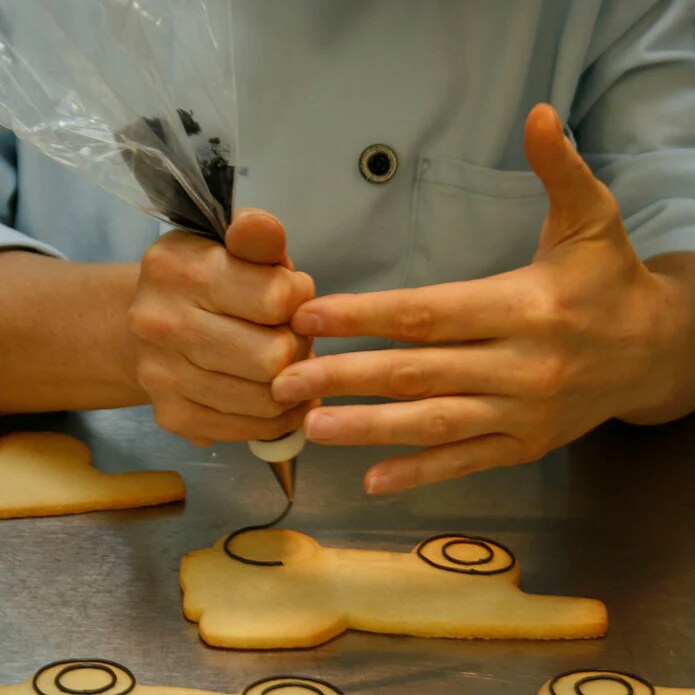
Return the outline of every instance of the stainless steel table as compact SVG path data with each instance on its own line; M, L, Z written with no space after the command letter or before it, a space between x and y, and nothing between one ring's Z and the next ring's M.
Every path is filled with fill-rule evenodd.
M282 652L232 652L207 648L198 638L197 627L182 618L178 576L179 558L190 550L206 547L228 530L268 519L282 507L283 499L266 466L251 459L244 446L229 445L201 451L157 430L146 408L84 414L0 418L0 433L24 428L72 433L90 444L99 468L110 471L144 468L173 468L182 472L188 487L187 503L132 511L0 522L0 684L18 683L48 661L71 657L100 657L119 661L132 669L141 682L236 692L253 680L278 673L310 674L333 681L348 693L460 693L468 695L534 695L544 679L560 671L588 666L637 671L657 684L695 687L695 418L654 429L608 424L571 447L530 466L488 473L387 498L369 498L361 491L361 475L384 451L309 447L301 459L297 504L286 524L331 545L406 550L434 532L456 531L493 537L514 549L521 563L524 590L601 598L608 604L611 628L604 640L566 643L478 642L421 639L349 633L318 649Z

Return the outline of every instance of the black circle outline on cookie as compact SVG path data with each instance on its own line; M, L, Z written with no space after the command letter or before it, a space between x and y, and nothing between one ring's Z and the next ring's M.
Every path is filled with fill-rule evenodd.
M465 574L490 576L505 573L512 569L516 564L516 557L510 549L498 542L482 537L468 536L452 533L443 533L425 539L417 547L416 552L419 558L431 566L441 570ZM455 558L449 554L448 548L461 544L468 544L486 548L491 556L482 560L466 561ZM428 544L446 538L452 539L442 546L441 552L444 559L460 567L453 567L442 564L425 556L424 550ZM480 565L491 561L495 555L495 548L499 548L509 556L509 563L500 568L492 570L479 569Z
M455 539L445 542L441 549L442 556L451 563L467 566L475 566L487 564L494 558L495 553L490 545L479 540L469 539ZM452 556L449 552L449 548L457 545L468 545L483 548L487 553L487 555L477 560L463 560Z
M580 678L574 685L574 691L576 695L584 695L581 688L584 685L590 682L594 682L604 680L617 683L626 687L627 691L625 695L634 695L635 690L632 685L627 679L632 679L647 688L649 695L655 695L655 688L650 682L638 675L627 672L618 672L605 669L584 669L580 670L570 671L555 676L549 683L549 689L550 695L558 695L555 686L561 680L573 676L579 676L582 674L586 674L584 678Z
M137 682L134 675L128 668L117 662L103 659L67 659L49 663L39 669L34 675L32 682L32 688L39 695L52 695L39 687L38 680L48 670L61 666L66 666L58 672L53 680L57 691L69 695L100 695L115 685L118 680L118 676L114 668L122 672L130 680L129 684L123 689L109 695L126 695L133 690ZM111 682L106 688L102 687L91 689L76 690L68 688L60 682L60 678L67 673L76 670L90 669L91 667L111 675Z
M284 675L280 675L267 678L260 679L247 686L240 695L248 695L253 689L266 684L270 684L260 692L259 695L265 695L285 687L301 687L316 695L324 695L322 690L317 686L323 686L330 689L336 695L344 695L343 691L327 681L321 679L302 676ZM278 680L285 681L278 683L273 683Z
M223 546L225 554L232 559L249 565L258 566L276 567L285 565L282 561L278 560L274 561L262 561L249 559L239 555L230 550L229 545L234 539L243 534L248 532L268 529L282 522L289 513L293 505L293 500L288 500L285 508L281 514L275 519L265 524L248 526L237 530L229 534L225 539Z
M54 682L57 688L62 692L72 695L99 695L109 690L116 685L118 678L116 672L111 668L103 664L95 663L75 663L66 666L55 675ZM105 685L98 688L74 689L69 687L62 683L62 678L68 673L79 670L93 670L101 671L110 675L110 681Z

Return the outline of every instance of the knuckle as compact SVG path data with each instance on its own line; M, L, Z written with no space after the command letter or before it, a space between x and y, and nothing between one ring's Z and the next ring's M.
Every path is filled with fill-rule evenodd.
M565 391L568 381L568 370L564 361L560 358L556 356L548 356L537 361L531 375L532 381L532 388L534 395L545 398L553 398L558 396Z
M176 235L163 237L148 248L141 260L141 275L146 283L168 287L178 286L182 283L209 286L213 275L212 270L218 259L226 253L222 247L213 242L194 238L189 233L183 237Z
M425 444L434 445L454 441L456 438L455 434L457 428L456 423L449 414L441 412L434 412L422 419L421 430L422 438Z
M539 284L520 294L516 301L515 311L525 325L534 332L544 332L561 330L567 326L570 321L570 309L555 286L548 284L544 286Z
M162 239L151 245L145 252L141 260L141 274L144 279L158 283L170 281L172 277L177 276L179 272L181 264L180 257L175 251L171 243L164 239Z
M184 436L191 431L191 419L190 415L184 408L168 406L155 406L154 411L154 417L155 421L160 428L172 434Z
M430 394L429 379L427 373L420 367L416 364L412 358L405 358L393 365L389 378L389 389L393 397L402 399L419 398L424 398Z
M174 374L167 370L160 364L152 360L142 360L137 364L136 371L138 382L148 393L153 392L160 392L166 390L173 390L177 388L178 384L178 380Z
M294 360L297 349L296 341L291 331L286 328L276 329L275 335L270 340L262 356L260 366L262 377L269 382L286 367L290 365Z
M292 303L294 293L291 280L286 270L281 268L277 268L266 288L262 300L262 308L265 322L271 325L278 325L288 322L295 308Z
M316 297L316 290L315 283L312 277L306 273L297 271L295 275L300 287L298 305L302 303L310 300ZM298 307L294 307L295 311Z
M136 299L127 310L127 327L129 332L137 337L141 337L142 306L140 300Z
M180 324L178 319L172 314L159 310L154 305L142 303L134 303L129 312L129 328L133 334L144 340L152 342L164 342L169 340L180 331Z
M397 335L407 341L420 342L425 342L432 333L434 322L434 315L432 309L424 302L417 300L408 299L401 302L395 313L394 320Z

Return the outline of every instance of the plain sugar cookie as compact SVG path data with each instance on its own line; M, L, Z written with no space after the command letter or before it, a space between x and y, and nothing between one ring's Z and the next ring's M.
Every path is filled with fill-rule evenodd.
M645 679L638 675L605 670L587 670L565 673L558 676L544 684L538 695L695 695L695 689L683 689L660 687L654 686Z
M35 675L19 685L9 686L0 686L0 695L130 695L214 695L221 695L210 691L178 687L152 686L141 685L130 670L124 666L112 661L96 659L77 659L59 661L47 665L38 670ZM300 676L274 676L250 684L238 695L314 695L343 695L341 690L322 680Z
M379 633L434 637L500 639L561 639L594 638L604 634L607 624L605 605L592 599L555 597L524 594L518 587L519 567L511 551L490 540L451 535L433 537L406 553L324 548L308 536L287 530L265 529L222 538L213 548L195 551L183 558L180 576L185 617L199 624L200 637L212 646L245 649L299 648L319 645L350 629ZM247 564L228 556L226 550L255 564Z
M185 495L184 483L178 473L171 471L147 471L112 474L103 473L93 468L91 453L87 446L72 436L54 433L20 432L0 437L0 518L10 518L59 515L93 511L157 505L183 499Z

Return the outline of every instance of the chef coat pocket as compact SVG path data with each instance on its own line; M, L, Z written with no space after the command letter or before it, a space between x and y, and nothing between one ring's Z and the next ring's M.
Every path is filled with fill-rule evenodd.
M420 158L417 168L413 204L411 257L404 284L411 287L484 277L528 264L534 253L548 205L543 187L533 172L497 170L477 166L456 158Z

